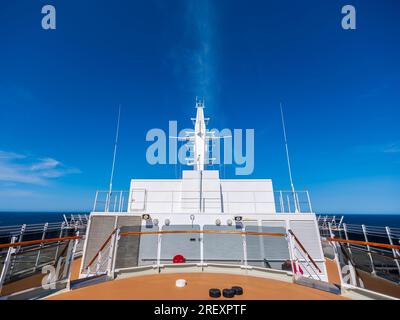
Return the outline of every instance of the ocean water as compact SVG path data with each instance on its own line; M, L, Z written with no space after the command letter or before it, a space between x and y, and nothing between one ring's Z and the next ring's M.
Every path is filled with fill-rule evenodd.
M362 225L362 224L370 226L386 226L400 228L400 214L345 214L343 222L345 223ZM342 215L337 215L340 216Z
M28 224L51 222L56 222L63 221L63 214L67 214L67 218L71 213L38 212L37 212L0 212L0 226ZM400 214L348 214L344 216L344 222L350 224L363 224L371 226L384 226L395 227L400 228ZM81 212L78 214L86 214Z
M51 222L59 222L64 221L63 214L65 214L68 218L72 214L78 214L76 213L66 213L44 212L0 212L0 226L6 226L28 224L33 224ZM79 214L84 214L86 213L79 212Z

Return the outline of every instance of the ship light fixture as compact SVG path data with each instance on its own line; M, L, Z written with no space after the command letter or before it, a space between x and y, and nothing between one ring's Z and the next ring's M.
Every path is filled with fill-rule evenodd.
M222 225L221 224L221 220L220 219L216 219L215 224L218 226Z
M159 223L158 219L153 219L153 222L154 226L158 226Z
M165 225L169 226L170 224L170 220L168 219L165 220Z
M227 225L230 226L232 226L233 223L231 219L228 219L227 221Z

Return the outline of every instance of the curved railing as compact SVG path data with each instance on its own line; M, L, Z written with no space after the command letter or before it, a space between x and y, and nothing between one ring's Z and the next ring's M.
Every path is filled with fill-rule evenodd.
M194 235L232 235L242 236L243 244L244 249L246 246L246 236L269 237L278 237L285 238L287 245L288 259L278 260L283 262L282 266L286 264L286 269L280 269L283 270L293 272L294 275L299 276L299 275L320 280L322 279L323 272L317 263L295 235L291 229L287 233L271 232L237 231L235 230L174 230L152 231L121 231L120 228L113 231L107 238L87 264L82 273L86 273L86 276L95 276L101 274L106 274L113 275L118 268L115 264L117 253L118 243L122 237L135 236L144 237L152 235L156 236L193 234ZM260 262L259 260L248 257L244 253L243 258L236 262L243 267L246 267L253 262ZM201 251L198 263L203 264L204 256L203 248L201 246ZM159 251L156 264L159 268L162 265ZM224 260L224 253L221 253L217 260L223 264ZM160 250L160 242L158 242L157 251ZM225 260L231 263L234 260Z
M380 248L393 249L400 250L400 245L395 245L380 243L363 241L351 240L336 238L328 237L330 238L327 238L328 241L344 243L348 244L352 244L359 245L376 247Z
M82 251L84 235L80 236L78 230L77 235L44 239L21 241L17 241L17 237L13 237L10 243L6 243L0 244L1 259L0 270L0 296L14 294L16 289L20 291L43 287L43 279L35 276L40 272L44 274L53 270L54 274L50 275L46 278L48 282L55 285L64 284L69 281L69 275L70 265L75 257ZM12 283L18 283L15 287Z
M331 244L336 262L337 263L342 285L345 287L349 285L369 290L390 296L400 298L400 276L399 267L400 253L399 255L400 245L371 241L345 239L332 236L328 237L324 240Z

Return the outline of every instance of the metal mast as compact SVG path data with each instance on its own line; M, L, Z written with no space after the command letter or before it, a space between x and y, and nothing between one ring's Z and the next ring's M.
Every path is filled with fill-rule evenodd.
M110 178L109 191L106 203L106 212L110 211L109 210L111 199L113 183L113 179L115 170L116 157L118 144L119 136L120 121L121 109L121 105L119 105L118 119L117 124L116 132L116 136L114 148L112 165L111 174Z
M283 112L282 103L280 103L280 109L281 113L282 123L284 138L286 153L287 162L288 166L289 177L290 179L291 189L293 194L295 206L295 211L298 212L299 210L298 205L298 201L296 195L293 181L292 176L291 164L290 161L289 152L287 140L286 130L284 116Z

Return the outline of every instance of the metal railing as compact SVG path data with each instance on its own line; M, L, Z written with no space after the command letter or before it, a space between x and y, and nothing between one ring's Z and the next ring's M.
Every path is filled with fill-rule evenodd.
M88 277L106 274L112 277L121 270L132 269L146 265L150 262L153 267L160 268L170 264L174 264L173 257L166 258L163 251L172 237L193 236L189 241L198 241L194 236L198 235L200 243L195 251L186 249L186 253L190 255L189 258L185 258L185 262L205 266L211 263L235 265L244 268L260 267L267 269L275 269L289 272L295 277L303 277L321 280L326 279L318 263L324 263L320 260L314 260L291 229L287 233L243 231L235 230L182 230L144 231L124 231L124 226L113 231L87 265L81 272ZM153 252L149 256L140 258L138 253L136 262L122 268L118 266L118 250L121 245L121 238L140 237L140 243L147 237L153 236L154 243ZM248 245L252 237L256 237L258 241L253 241L253 249L255 243L260 243L267 237L282 238L286 245L286 253L280 257L268 258L261 255L257 258L248 256ZM218 241L215 237L231 237L230 240L237 245L233 253L221 252L215 257L205 249L208 241L213 243ZM260 251L271 250L268 246L260 246ZM173 247L175 252L184 254L179 247ZM207 240L207 236L214 237ZM220 240L226 241L226 238ZM197 254L193 253L197 250Z
M45 291L49 289L55 289L61 285L61 289L65 288L68 284L70 280L71 270L71 265L78 252L83 247L78 244L83 242L84 237L79 236L79 230L76 235L58 238L44 239L25 241L17 241L15 236L10 243L0 244L0 250L5 250L6 253L1 270L0 277L0 296L11 296L19 292L35 290ZM44 274L50 272L49 276L39 277L35 276L39 270ZM43 253L39 261L37 253ZM12 285L16 281L20 282L16 286Z
M229 213L236 206L245 206L257 212L260 206L264 212L273 213L313 213L310 197L308 191L242 191L204 191L201 193L198 191L150 191L143 189L133 189L129 191L122 190L109 192L100 190L96 192L93 208L93 212L127 212L144 211L155 206L164 208L168 212L174 213L187 210L196 210L199 212L204 212L210 209L217 209L225 213Z
M74 236L79 233L83 239L85 238L88 216L84 215L72 215L68 218L64 216L65 221L39 224L29 224L10 226L0 226L0 289L4 286L34 275L42 271L45 266L50 266L57 262L61 254L66 248L68 238ZM76 249L76 254L82 254L84 241L83 240L78 242ZM62 240L54 241L54 239L64 239Z
M337 265L338 264L341 281L341 284L345 287L349 285L369 290L400 299L400 274L398 269L399 255L393 256L389 254L391 250L400 251L400 245L396 245L385 243L357 240L352 240L337 238L332 233L332 237L328 237L323 241L329 241L334 249L334 254ZM376 275L383 280L376 280L372 280Z
M400 251L398 247L400 244L400 228L393 228L389 227L348 224L344 223L342 217L340 223L333 224L334 218L330 222L319 219L319 227L321 236L325 238L331 238L342 239L341 245L345 248L351 259L354 263L356 268L393 282L400 284ZM380 245L372 245L374 244L382 244Z

